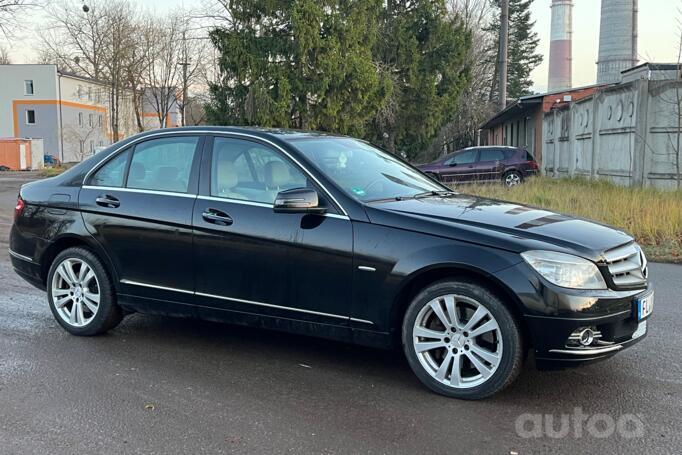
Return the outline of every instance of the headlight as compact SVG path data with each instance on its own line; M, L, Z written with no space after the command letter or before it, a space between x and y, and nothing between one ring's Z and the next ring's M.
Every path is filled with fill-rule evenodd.
M596 264L586 259L571 255L562 253L547 251L528 251L520 254L524 260L543 277L555 285L567 288L580 289L607 289L606 284Z

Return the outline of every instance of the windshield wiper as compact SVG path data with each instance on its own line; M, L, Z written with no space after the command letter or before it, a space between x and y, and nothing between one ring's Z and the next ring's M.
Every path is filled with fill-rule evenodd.
M458 194L453 191L444 190L438 191L433 190L431 191L427 191L419 193L416 194L412 196L412 198L417 199L426 197L437 196L445 197L446 196L452 196Z

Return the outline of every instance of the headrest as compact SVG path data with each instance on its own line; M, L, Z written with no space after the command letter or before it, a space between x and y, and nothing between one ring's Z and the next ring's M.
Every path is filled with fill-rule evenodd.
M216 179L218 183L218 188L221 190L228 190L234 188L238 183L238 174L235 168L234 164L226 160L223 160L218 162Z
M145 167L142 163L136 162L131 164L129 175L129 179L136 180L143 180L146 176Z
M290 178L289 169L287 165L279 161L271 161L266 164L264 169L265 171L265 183L268 188L278 188L290 182Z

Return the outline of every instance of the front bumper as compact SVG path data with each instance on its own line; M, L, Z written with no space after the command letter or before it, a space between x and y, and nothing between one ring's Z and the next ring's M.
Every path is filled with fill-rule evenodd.
M606 359L644 339L649 328L647 324L648 318L643 321L638 321L634 309L634 300L650 292L649 288L629 291L587 291L567 289L552 285L540 277L524 262L500 273L498 277L508 284L521 301L523 315L534 352L537 367L541 369L563 368ZM583 346L571 340L571 335L583 328L590 328L601 336L587 346Z

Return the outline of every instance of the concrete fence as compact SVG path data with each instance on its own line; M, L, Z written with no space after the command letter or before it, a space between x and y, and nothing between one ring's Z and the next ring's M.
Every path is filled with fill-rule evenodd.
M642 78L609 87L577 102L559 107L544 115L543 128L544 157L542 171L547 175L556 177L577 176L607 179L617 184L629 186L649 186L663 188L676 188L676 157L680 154L682 114L682 80L653 80Z

